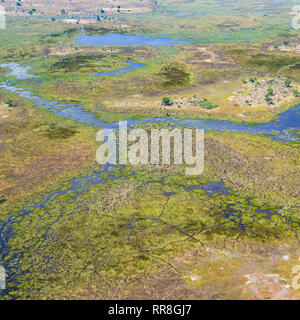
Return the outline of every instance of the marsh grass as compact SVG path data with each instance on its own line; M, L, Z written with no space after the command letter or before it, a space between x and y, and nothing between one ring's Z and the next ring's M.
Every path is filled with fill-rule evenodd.
M50 125L44 134L49 138L52 139L67 139L75 135L78 131L77 132L74 128L60 127L54 125Z
M158 74L163 77L163 81L162 83L163 87L167 87L166 88L175 86L184 86L188 85L191 81L192 77L191 73L187 70L187 67L183 64L175 61L166 64L162 66L161 70Z
M261 246L280 245L289 241L293 242L299 227L299 218L297 214L297 179L294 172L299 150L271 139L243 134L223 133L207 133L206 141L207 159L204 175L188 179L181 171L177 171L170 167L163 168L125 167L116 168L102 176L108 180L106 184L90 185L83 193L78 190L71 193L69 184L65 183L66 193L53 198L43 209L38 207L29 215L19 215L16 219L20 222L14 225L15 236L9 240L11 251L6 258L5 262L14 265L14 249L20 252L22 258L13 279L17 279L18 290L13 290L8 298L32 297L40 299L44 298L94 295L99 298L107 296L108 287L117 289L119 284L128 284L139 280L141 276L146 277L155 276L161 267L170 265L174 259L193 249L220 244L225 248L247 244ZM210 181L217 181L224 178L225 183L232 188L229 195L214 194L210 196L200 190L187 191L183 188L190 186L200 186ZM6 204L6 211L21 213L17 206L13 210ZM204 286L209 283L211 278L207 276L205 281L194 285ZM166 196L166 192L172 196Z
M12 100L15 106L9 117L9 118L0 121L1 140L0 144L1 152L1 161L2 165L0 171L1 180L0 185L0 194L11 200L27 193L31 193L42 184L60 175L64 175L64 170L68 171L77 170L79 165L83 166L87 166L93 163L93 157L94 143L92 137L95 134L93 129L85 128L74 121L66 121L46 111L37 109L27 100L1 90L0 95L0 101Z
M95 154L95 129L82 126L74 121L59 118L50 112L33 108L30 102L1 90L1 104L10 99L15 107L9 118L0 122L1 145L0 192L1 222L10 220L11 236L3 249L0 264L6 264L10 273L8 294L4 299L126 298L149 293L158 282L157 297L202 298L237 298L244 297L241 287L244 283L242 279L251 260L251 268L278 272L288 279L290 264L298 260L297 247L290 247L299 233L299 193L298 170L299 149L297 145L291 145L260 136L235 133L207 132L205 141L206 163L203 175L189 180L183 173L183 168L165 167L127 167L115 168L103 174L106 183L89 184L85 181L79 189L73 191L71 178L86 175L96 176L103 169L98 167L93 172L86 169L93 167ZM103 28L101 24L91 32L105 32L114 26L120 32L154 34L177 34L176 38L187 38L200 43L177 45L164 48L129 47L97 48L80 47L75 54L74 41L80 30L59 22L40 20L10 22L7 32L2 34L0 60L5 62L22 60L31 65L35 74L43 76L42 81L24 81L8 78L13 84L25 86L41 97L51 100L88 103L83 107L110 121L131 117L152 116L166 111L156 110L151 103L157 99L160 109L162 97L199 96L221 106L213 110L178 110L168 116L218 118L225 119L263 121L275 118L277 113L291 107L286 105L272 113L266 108L238 108L229 104L227 99L235 88L240 86L240 77L253 77L254 72L262 73L287 74L299 82L299 58L291 54L270 54L255 48L249 48L242 40L296 36L296 31L285 30L290 18L281 15L287 3L281 3L275 6L271 0L252 3L248 1L234 3L232 8L222 7L220 1L204 2L179 1L162 1L159 9L175 11L176 5L183 14L175 17L156 14L143 17L118 17ZM108 67L116 67L129 59L146 64L145 68L113 77L86 79L85 74ZM228 195L216 193L209 196L202 188L188 192L185 188L221 180L231 189ZM293 256L290 263L277 262L275 267L270 263L288 249ZM54 190L63 191L42 206L37 205ZM144 109L129 104L132 99L150 102ZM50 56L63 49L74 51L72 55ZM209 51L203 54L201 42L220 42L203 46ZM117 100L128 103L122 108L113 106ZM238 16L231 13L242 8L244 15ZM191 19L190 13L199 15L202 19ZM262 16L274 8L272 16ZM216 11L221 14L219 19L214 19ZM247 113L244 118L238 118L241 112ZM23 211L25 206L33 211ZM52 74L60 71L63 76ZM72 77L78 71L79 77ZM231 41L236 43L223 45Z
M280 54L255 52L254 50L238 49L233 49L235 50L227 51L227 54L244 66L255 70L261 74L265 74L268 73L275 76L278 75L283 75L296 80L299 81L300 77L299 64L300 66L300 57L287 54Z
M8 20L6 32L1 34L0 41L0 61L3 63L12 62L34 58L46 55L55 47L63 46L72 44L76 37L76 33L74 27L63 24L59 22L52 23L48 21L42 20L25 21L23 20L14 20L9 22ZM77 28L77 35L80 31ZM52 32L48 33L50 29Z
M58 73L62 75L66 75L70 74L77 75L85 75L104 72L104 71L113 70L120 68L125 65L125 62L117 58L112 56L99 55L93 56L76 55L64 57L52 63L49 68L53 74Z

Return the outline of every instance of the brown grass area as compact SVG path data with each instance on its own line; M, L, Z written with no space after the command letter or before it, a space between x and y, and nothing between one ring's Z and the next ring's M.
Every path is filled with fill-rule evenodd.
M188 252L183 256L176 258L169 265L161 266L155 274L141 279L129 288L125 294L126 299L194 299L201 300L214 299L221 300L225 299L290 300L299 300L300 292L291 288L292 269L293 263L297 264L299 249L296 244L287 245L271 246L256 244L240 244L237 249L233 249L229 246L225 247L220 243L212 247L201 248ZM288 257L288 261L284 261L284 257ZM124 294L120 292L120 297Z
M15 105L8 118L0 119L0 195L6 199L17 197L33 191L45 183L53 181L58 177L92 164L95 159L95 153L92 142L87 142L86 137L86 129L64 129L63 124L53 122L49 123L44 114L40 114L39 112L24 104L22 100L13 100ZM63 135L64 131L68 132Z
M9 118L10 114L8 107L8 105L7 104L3 104L1 105L0 106L0 119L4 119Z
M228 132L226 133L212 133L206 134L205 156L207 173L210 178L218 179L222 179L234 187L235 190L244 194L255 195L263 201L270 198L274 204L284 205L291 198L299 198L299 167L296 162L300 152L295 149L276 141L270 142L268 138L258 138L255 136L243 134L235 134Z
M224 245L224 243L218 243L205 247L198 247L168 262L162 260L154 273L146 274L140 274L139 278L133 281L121 281L117 285L103 279L100 287L84 287L63 298L70 299L109 299L132 300L232 300L238 299L255 300L299 300L300 292L292 288L293 275L292 270L295 265L299 264L298 258L300 254L298 243L292 243L284 245L268 245L253 243L241 243L235 249L230 245Z
M62 173L77 170L82 168L83 164L90 162L90 160L94 158L93 150L87 146L78 147L70 148L66 151L64 147L58 152L45 157L41 156L40 158L33 161L28 160L27 163L10 166L1 170L5 175L5 179L0 181L0 194L6 198L9 197L13 197L25 191L33 190L38 186L46 183L61 175Z

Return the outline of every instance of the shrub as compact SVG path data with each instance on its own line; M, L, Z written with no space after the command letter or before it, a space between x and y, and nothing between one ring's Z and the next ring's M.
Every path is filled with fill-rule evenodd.
M50 125L49 127L44 134L46 136L50 139L67 139L71 137L77 133L77 132L75 129L71 128L56 126L55 125L53 126Z
M173 104L172 100L171 99L167 97L163 97L162 102L163 105L166 106L172 106Z
M286 87L290 87L291 83L291 81L289 80L285 80L284 83Z
M299 97L300 96L300 92L296 89L295 90L294 88L293 93L295 97Z
M214 109L218 107L220 107L216 104L214 104L210 102L206 99L203 99L199 104L201 108L208 109Z
M268 88L270 89L267 89L267 93L266 96L268 96L268 97L274 94L274 92L272 88Z
M12 100L12 99L10 99L6 101L7 105L10 107L16 107L16 103L15 105L13 101Z
M273 102L272 98L271 98L267 95L266 94L265 99L268 104L273 104Z

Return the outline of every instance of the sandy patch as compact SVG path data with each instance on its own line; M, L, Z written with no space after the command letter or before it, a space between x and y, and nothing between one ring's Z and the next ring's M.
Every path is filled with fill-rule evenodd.
M271 108L275 107L279 107L285 102L293 100L295 96L293 92L298 89L291 84L289 85L284 81L288 80L284 78L276 79L259 79L253 78L252 81L248 80L227 99L234 105L242 107L257 107L268 106Z
M1 104L0 107L0 120L9 118L10 114L11 114L8 108L8 105L4 104Z

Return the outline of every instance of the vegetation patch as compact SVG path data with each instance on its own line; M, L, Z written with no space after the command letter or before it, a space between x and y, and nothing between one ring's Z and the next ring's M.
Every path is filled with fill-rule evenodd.
M209 101L205 98L201 99L198 95L193 95L195 96L187 98L183 97L174 99L174 104L176 104L178 108L185 107L193 107L205 109L214 109L218 108L218 105L213 103Z
M54 125L56 124L52 125L50 124L48 128L46 130L45 134L48 138L53 139L67 139L75 135L78 131L77 131L73 128L61 127Z
M162 66L161 70L159 74L162 78L162 84L164 87L183 86L188 85L191 81L192 77L190 72L189 72L184 64L176 62L171 62Z
M96 73L100 73L105 71L112 70L116 69L125 64L124 62L119 59L115 57L102 55L94 55L96 56L88 55L87 56L81 55L72 55L63 57L57 61L53 62L50 66L50 72L54 73L58 73L64 75L70 74L79 75L86 75Z
M267 53L258 52L252 49L240 49L233 49L225 52L240 64L244 66L255 70L260 73L268 73L274 76L280 75L294 79L299 80L300 61L300 57L295 55L278 53L277 54L271 53L265 54Z

